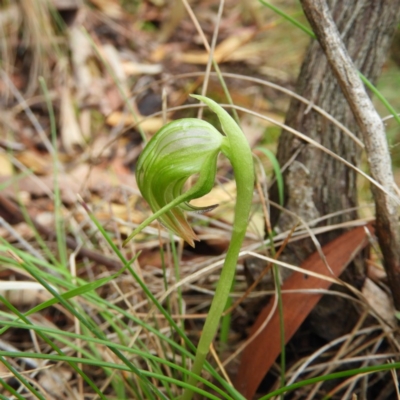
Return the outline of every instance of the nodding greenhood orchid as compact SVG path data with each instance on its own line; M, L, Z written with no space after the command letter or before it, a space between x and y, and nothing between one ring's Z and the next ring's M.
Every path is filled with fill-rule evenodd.
M227 112L214 101L203 96L192 95L197 99L207 104L209 108L217 114L226 137L208 123L198 119L184 119L171 122L156 133L146 146L138 161L136 176L140 191L155 213L144 222L125 240L124 244L144 228L157 218L168 228L186 240L192 246L197 238L185 217L184 211L203 211L215 207L199 208L190 205L190 200L203 196L211 190L215 181L217 158L220 151L229 159L233 169L237 190L234 221L231 240L212 303L197 348L192 370L182 400L192 399L193 391L189 388L196 385L196 377L200 374L228 298L234 277L239 253L246 231L251 208L254 182L254 171L252 155L249 145L241 129ZM184 191L185 184L190 176L197 176L197 180L192 187Z
M203 212L212 209L217 205L203 208L199 208L189 204L189 201L207 194L213 188L216 171L217 158L223 142L227 140L210 124L201 120L189 118L174 121L162 127L146 146L138 161L136 175L138 186L143 196L150 206L154 213L181 196L182 203L174 207L159 217L159 221L173 232L187 241L190 245L194 247L194 240L199 240L186 220L184 211L192 211ZM184 185L189 178L197 175L197 182L183 194Z

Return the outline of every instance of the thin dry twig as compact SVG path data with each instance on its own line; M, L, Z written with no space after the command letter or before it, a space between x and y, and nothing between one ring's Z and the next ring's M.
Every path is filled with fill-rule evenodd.
M216 22L212 39L211 47L209 53L209 57L206 68L202 89L201 95L206 96L209 81L210 77L211 68L214 55L215 48L217 41L219 30L222 15L224 7L224 0L221 0L219 6ZM201 120L203 112L203 108L198 109L198 118Z

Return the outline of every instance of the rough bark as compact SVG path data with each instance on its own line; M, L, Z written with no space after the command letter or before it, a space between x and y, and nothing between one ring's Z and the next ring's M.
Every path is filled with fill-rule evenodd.
M386 137L384 125L367 94L355 67L345 49L335 25L331 17L330 12L324 0L302 0L303 9L317 36L318 40L326 55L332 69L354 115L364 140L369 167L372 176L382 187L372 186L376 209L376 231L384 259L384 263L396 308L400 310L400 236L397 209L400 203L399 199L394 190L395 184L392 171L391 160Z
M361 0L348 2L340 0L330 2L333 16L350 56L358 69L372 82L376 82L384 62L399 18L400 2L388 0ZM306 145L295 160L305 167L305 173L294 171L291 176L306 175L308 183L303 181L304 185L309 188L312 196L305 195L312 203L306 209L316 209L319 215L324 215L356 206L356 173L336 160L310 145ZM361 136L349 106L332 72L322 49L317 41L313 41L309 47L298 80L297 93L307 98L331 114L341 122L350 127L357 136ZM307 112L307 105L294 100L290 106L285 123L312 138L354 164L359 165L360 150L353 140L312 110ZM285 130L280 137L277 155L280 165L284 165L303 143ZM293 199L294 192L299 188L294 179L295 188L287 187L285 191L286 202L291 201L296 205L302 202L301 199ZM326 225L352 219L357 215L353 212L343 216L337 216L326 221ZM294 170L302 167L295 163ZM313 218L317 213L310 211Z
M277 156L281 166L286 164L302 145L303 148L285 172L285 185L286 207L307 221L329 214L355 207L357 202L356 173L343 164L315 148L302 142L290 133L283 131L280 139ZM371 82L375 83L383 65L400 16L400 0L359 0L355 1L333 0L328 2L333 17L345 46L357 69L363 73ZM345 125L361 138L361 132L358 128L352 112L332 71L321 47L317 41L313 41L308 48L298 81L297 92L328 112ZM298 101L292 100L287 116L286 124L309 136L353 164L358 165L360 161L361 150L357 144L333 125ZM291 261L299 263L316 249L310 241L303 241L300 245L292 246L290 251L297 257ZM331 217L318 225L328 225L351 220L357 217L356 210ZM272 221L281 229L286 229L295 222L289 216L272 212ZM335 231L318 238L322 244L334 239L341 232ZM276 192L272 189L271 196L276 199Z

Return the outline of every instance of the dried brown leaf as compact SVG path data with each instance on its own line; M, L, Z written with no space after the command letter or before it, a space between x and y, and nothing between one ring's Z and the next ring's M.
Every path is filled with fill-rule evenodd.
M82 100L88 97L92 93L93 85L93 77L88 62L93 53L92 45L89 40L80 27L74 26L69 29L68 34L69 44L70 48L73 71L75 79L76 95L79 100Z
M33 171L36 175L43 175L51 171L52 166L52 162L48 155L39 154L31 150L26 150L15 154L15 158L20 162L26 167Z
M233 54L242 46L253 38L256 32L252 27L248 29L244 29L238 33L234 35L230 36L219 44L215 49L214 54L214 59L219 63L223 62L230 61ZM177 53L175 57L177 61L192 64L207 64L209 57L208 52L196 52L183 52Z
M64 85L62 89L61 98L61 124L60 128L61 134L61 138L65 151L69 154L73 154L79 149L84 147L85 143L76 115L73 103L73 99L70 92L68 85Z
M4 153L0 153L0 175L3 176L12 176L13 172L13 166L10 159L9 155L8 155Z
M132 115L117 111L115 111L108 116L106 120L107 124L112 126L116 126L120 125L125 126L135 125L135 119ZM150 133L154 133L158 131L164 124L162 117L154 117L152 118L146 118L145 120L141 121L139 125L141 126L143 130ZM142 117L138 117L139 121Z
M122 62L122 67L124 72L127 76L144 74L145 75L154 75L158 74L162 72L162 65L160 64L148 64L140 63L129 61L124 61L126 62Z
M90 0L91 3L100 9L103 13L107 15L108 17L117 19L122 17L123 15L123 11L121 7L120 2L117 0Z
M370 279L366 277L362 290L364 296L368 303L375 312L385 321L390 325L386 327L388 331L395 327L397 326L395 315L395 311L393 303L387 293L382 290L379 286Z
M247 398L252 399L260 383L280 353L280 317L278 309L275 310L268 324L264 328L262 325L269 315L273 306L273 300L261 312L251 330L251 336L261 328L261 332L254 338L244 350L235 383L235 387ZM282 294L285 334L285 344L288 342L314 307L323 294L310 293L304 293L304 289L327 289L332 285L330 281L301 273L295 271L284 283L281 289L286 291L301 290L303 292ZM345 233L322 248L325 258L337 278L344 269L353 259L356 254L369 243L364 227L360 227ZM304 269L321 274L328 275L325 263L321 259L317 251L306 259L300 266ZM374 230L369 226L370 231ZM329 278L333 277L329 273Z

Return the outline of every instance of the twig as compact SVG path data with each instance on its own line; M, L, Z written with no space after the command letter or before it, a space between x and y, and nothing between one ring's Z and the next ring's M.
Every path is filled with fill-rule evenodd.
M394 182L391 165L391 160L387 143L384 126L367 93L356 69L341 39L340 34L333 20L325 0L301 0L305 14L313 29L354 115L363 136L371 175L385 190L372 186L372 190L376 207L376 232L384 259L384 265L386 270L396 309L400 311L400 234L398 222L397 207L399 203L398 197L394 191ZM394 9L399 7L395 4Z
M220 0L220 2L217 17L213 35L211 45L209 52L209 57L206 68L201 94L202 96L206 96L207 92L208 85L210 77L211 68L218 36L220 25L221 20L224 7L224 0ZM199 108L198 113L198 119L202 119L203 112L203 108Z

